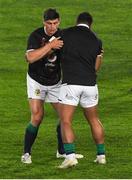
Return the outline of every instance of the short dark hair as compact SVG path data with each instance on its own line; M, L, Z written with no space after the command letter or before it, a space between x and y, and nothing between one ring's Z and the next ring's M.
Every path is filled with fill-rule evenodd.
M60 17L58 11L57 13L56 9L54 9L50 8L45 11L43 16L44 20L44 21L57 19L58 18Z
M77 18L77 22L76 20L77 24L82 23L88 24L90 26L92 24L93 20L92 15L90 13L86 12L83 12L79 14Z

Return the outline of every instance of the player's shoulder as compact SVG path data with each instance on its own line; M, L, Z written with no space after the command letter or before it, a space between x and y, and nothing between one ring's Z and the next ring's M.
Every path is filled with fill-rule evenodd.
M91 30L90 31L90 32L95 39L101 44L102 44L102 41L99 37L97 33Z
M61 34L63 35L71 32L75 30L76 28L76 26L71 26L73 27L68 27L64 29L61 29Z
M42 27L40 27L31 32L30 37L33 36L39 35L43 35L44 31L44 28Z
M64 30L71 32L69 31L74 31L76 28L76 26L72 26L67 28Z

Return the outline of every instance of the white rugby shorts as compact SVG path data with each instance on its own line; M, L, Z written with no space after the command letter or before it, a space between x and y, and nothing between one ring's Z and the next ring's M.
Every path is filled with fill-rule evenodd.
M98 89L97 85L93 86L88 86L74 85L70 85L62 84L60 89L59 98L59 103L64 104L76 106L80 103L80 104L83 108L87 108L95 106L98 104Z
M44 100L46 102L57 103L58 101L59 92L61 83L61 81L55 85L51 86L46 86L42 85L34 80L27 74L27 90L28 98L31 99L37 99Z

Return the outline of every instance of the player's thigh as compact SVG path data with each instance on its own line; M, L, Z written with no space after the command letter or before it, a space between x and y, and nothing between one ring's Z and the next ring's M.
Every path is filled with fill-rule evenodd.
M84 108L84 114L88 122L92 122L98 120L98 117L97 106L92 106L94 107Z
M73 115L76 108L76 106L64 104L59 104L59 109L60 111L59 112L61 121L63 122L67 122L68 123L72 121Z
M29 99L29 103L32 116L40 116L38 118L42 119L40 118L42 118L44 114L44 111L43 102L44 104L43 100L37 99Z
M31 99L45 100L46 95L47 91L47 86L44 86L40 84L33 79L27 74L27 90L28 98Z

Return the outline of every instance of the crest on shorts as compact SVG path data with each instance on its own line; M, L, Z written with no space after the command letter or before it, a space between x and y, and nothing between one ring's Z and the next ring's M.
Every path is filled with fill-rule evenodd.
M35 95L38 96L40 95L40 89L36 89L35 91Z
M66 96L65 96L68 100L72 100L73 98L73 96L66 94Z

